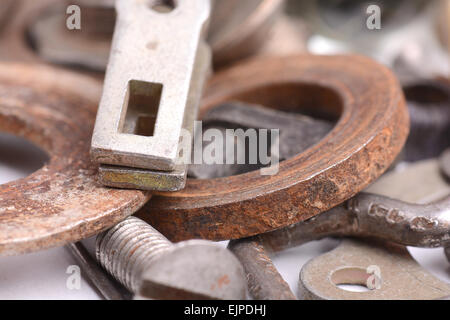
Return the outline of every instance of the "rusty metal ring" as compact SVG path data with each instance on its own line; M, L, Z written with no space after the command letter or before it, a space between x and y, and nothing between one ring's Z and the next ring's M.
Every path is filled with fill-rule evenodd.
M50 154L50 162L41 169L26 178L0 185L0 255L18 254L61 245L68 242L73 242L96 234L112 226L135 212L150 198L146 192L120 190L104 188L95 182L97 167L89 161L90 142L95 118L96 109L101 93L101 83L89 78L43 66L9 65L2 64L0 68L0 130L21 136L37 144Z
M259 171L231 177L208 180L188 180L185 191L157 195L137 214L174 241L195 238L218 240L242 238L266 232L302 221L333 207L355 195L382 174L396 157L405 143L409 127L409 119L400 85L390 70L362 56L322 56L300 55L284 58L262 58L239 65L216 75L209 84L203 103L202 114L219 104L232 100L258 104L287 111L293 111L308 107L316 110L322 106L340 118L334 130L317 144L293 158L281 163L279 173L273 176L261 176Z

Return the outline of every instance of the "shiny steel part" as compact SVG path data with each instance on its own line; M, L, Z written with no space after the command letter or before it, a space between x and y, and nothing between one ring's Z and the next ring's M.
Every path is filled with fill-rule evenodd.
M280 228L307 219L341 203L363 189L386 170L399 153L406 139L409 125L407 112L401 90L395 78L388 69L362 56L323 56L297 55L281 59L275 58L254 59L218 74L209 83L201 111L200 117L216 106L229 101L238 101L265 106L286 111L319 110L337 117L341 114L340 120L331 133L314 146L290 159L280 163L278 175L263 176L257 171L227 178L200 180L189 179L183 191L172 193L154 193L151 203L138 213L139 217L148 222L173 241L197 238L216 240L243 238Z
M447 149L441 157L440 160L440 166L443 173L445 175L447 179L450 179L450 149Z
M174 171L177 162L179 142L197 59L204 58L199 51L210 13L210 0L177 1L171 12L158 12L146 3L138 0L118 0L116 4L117 18L113 42L102 95L92 140L91 157L97 163L163 171Z
M126 298L125 291L118 288L118 284L113 282L113 281L90 255L86 249L81 242L68 244L66 247L68 250L76 259L84 273L86 273L88 280L92 283L95 288L101 295L104 299L109 300L122 300Z
M100 165L99 172L99 181L104 185L112 187L123 188L146 190L171 191L177 191L183 189L186 183L187 169L187 165L182 163L182 159L179 159L174 171L169 172L130 168L106 165ZM202 90L205 84L205 74L209 74L211 57L209 48L204 45L200 45L199 50L199 56L196 63L186 106L186 115L184 119L183 128L189 132L191 137L193 136L194 121L196 120L198 108L201 97ZM179 145L179 149L185 152L190 152L192 141L186 141L182 140ZM180 157L180 151L176 154Z
M211 19L211 30L208 37L208 41L213 49L214 66L222 66L231 62L248 57L259 50L267 40L267 36L280 16L284 6L284 0L248 0L244 1L238 0L215 0L213 13Z
M36 13L50 5L54 5L55 1L61 2L58 0L44 0L38 1L18 0L14 0L16 7L14 14L3 27L0 39L0 59L2 60L18 62L36 62L41 60L30 47L27 37L28 24L32 21Z
M96 255L99 262L119 281L131 291L144 298L157 299L245 299L246 291L244 274L241 265L231 252L210 242L198 240L173 244L149 225L139 219L131 217L115 226L110 230L98 236L96 246Z
M269 256L269 254L264 246L257 237L231 241L228 247L242 263L247 277L247 283L249 292L253 299L260 300L295 300L297 299L287 284L277 270Z
M115 12L113 8L114 1L100 1L95 0L90 3L87 1L67 1L71 3L59 1L50 2L40 10L36 11L39 14L31 20L25 21L26 25L26 34L31 41L35 52L41 60L56 64L75 66L82 66L88 69L96 71L105 71L108 60L115 20ZM70 15L66 14L68 6L75 4L81 6L81 30L70 30L65 27L66 21ZM26 48L30 51L33 48ZM25 34L16 36L23 36L24 38ZM108 2L111 7L108 8Z
M259 129L280 129L280 135L279 156L280 160L286 160L304 151L309 147L319 142L325 135L331 131L333 127L333 123L329 121L319 120L306 116L278 111L273 110L256 105L246 104L238 102L229 102L214 108L203 119L203 131L210 128L219 129L224 135L227 129L241 129L246 130L250 128ZM218 164L214 165L200 164L193 164L189 166L189 177L199 179L210 179L236 175L255 170L265 166L260 162L256 164ZM224 145L224 163L226 163L227 152L233 152L234 157L234 149L228 148ZM236 145L240 148L244 149L243 143ZM207 147L210 143L204 143L203 150ZM246 149L241 151L248 153L248 144ZM196 137L198 140L202 137Z
M272 253L277 252L327 237L372 237L395 241L404 241L405 237L394 233L399 227L388 225L384 222L380 224L376 221L371 221L362 213L349 212L341 206L306 221L275 231L247 239L231 241L229 247L238 257L247 273L249 292L255 299L264 299L268 298L275 299L292 294L274 267L270 259ZM430 160L412 165L400 172L391 172L382 177L368 189L370 191L399 198L405 201L416 202L429 202L450 194L450 185L441 177L437 160ZM257 252L259 256L264 257L262 262L252 257L252 252ZM420 233L409 230L405 232L412 235ZM274 293L264 290L264 288L274 288Z
M300 272L299 287L300 297L304 299L325 300L427 300L444 298L450 294L450 285L436 278L417 263L411 256L405 247L390 243L378 242L366 242L359 240L344 240L340 246L332 251L313 259L304 266ZM370 290L366 292L352 292L341 289L337 285L344 284L354 284L366 286L368 282L375 285L374 280L378 275L381 280L379 289ZM369 271L377 269L381 271L379 275Z
M0 130L21 136L40 146L49 154L50 162L42 168L26 178L0 185L0 255L9 255L35 251L62 245L92 236L114 225L139 209L151 197L147 193L138 191L114 190L102 187L95 180L97 169L95 165L89 161L89 144L94 123L95 114L101 92L101 85L90 78L41 66L29 66L13 64L0 64Z
M368 3L361 0L313 0L309 1L290 1L288 8L295 12L301 13L308 22L315 33L321 33L327 36L352 42L358 45L366 45L375 39L380 39L382 35L388 32L399 28L411 22L423 9L427 1L423 0L415 0L411 1L405 0L394 1L382 0L375 1L381 9L381 16L383 17L382 26L383 33L370 30L366 25Z

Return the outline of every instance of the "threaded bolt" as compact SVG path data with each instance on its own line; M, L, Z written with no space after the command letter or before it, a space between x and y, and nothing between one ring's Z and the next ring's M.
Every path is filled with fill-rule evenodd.
M156 230L145 222L135 217L130 217L106 232L99 235L96 242L96 258L104 268L121 283L132 292L148 298L157 299L190 299L195 298L218 299L244 299L246 294L245 278L242 266L232 253L226 249L219 247L208 241L187 241L176 244L172 243Z

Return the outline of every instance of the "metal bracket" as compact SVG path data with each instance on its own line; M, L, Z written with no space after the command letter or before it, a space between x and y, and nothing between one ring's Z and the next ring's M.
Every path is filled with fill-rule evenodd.
M198 81L195 68L202 64L201 59L210 60L210 54L205 54L206 46L203 41L210 12L210 0L197 0L188 2L177 2L170 12L157 11L143 1L133 0L120 0L115 4L118 16L103 92L92 141L91 156L95 163L168 172L176 170L181 131L186 120L195 117L203 81ZM204 79L209 69L202 66L200 79ZM144 189L159 189L158 185L144 187ZM192 89L197 91L194 95Z

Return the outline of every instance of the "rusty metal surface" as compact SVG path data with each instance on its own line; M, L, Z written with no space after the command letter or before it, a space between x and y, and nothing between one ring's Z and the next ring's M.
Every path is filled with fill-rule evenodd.
M386 223L384 216L377 216L373 217L366 211L348 211L345 205L337 207L310 219L285 228L246 239L231 241L229 247L238 257L241 261L247 274L249 291L253 297L263 299L267 297L274 298L278 295L285 295L290 293L290 289L286 287L279 273L273 268L273 264L270 259L271 254L301 245L308 242L328 237L351 237L366 238L371 237L416 246L445 245L449 240L448 227L436 225L434 229L428 230L419 229L410 221L421 221L420 216L424 214L419 206L415 216L409 217L407 225L401 220L394 222ZM450 194L450 185L441 177L437 159L417 163L399 172L390 172L379 179L368 190L376 193L411 202L429 202ZM261 289L266 287L275 288L274 295ZM262 259L260 260L251 256L251 252L257 252ZM367 197L362 194L355 198ZM445 216L441 218L445 224Z
M192 238L203 238L215 240L243 238L276 229L308 219L341 203L363 189L385 171L400 152L408 134L409 120L402 92L396 79L388 69L362 56L318 56L298 55L283 59L269 58L255 60L237 66L216 75L209 84L201 111L201 116L216 105L235 100L263 105L285 111L316 110L321 109L336 116L343 112L334 130L318 143L301 154L281 163L279 173L273 176L263 176L257 171L231 177L208 180L188 180L186 188L182 191L174 193L155 193L152 201L137 214L172 240L177 241Z
M13 16L4 27L0 36L0 59L10 61L36 62L41 61L40 57L32 50L27 38L28 26L35 18L37 13L56 1L54 0L30 1L24 0L16 0L16 8Z
M101 86L97 81L78 75L41 66L29 66L14 64L1 64L0 69L0 130L21 136L40 146L50 155L50 162L41 169L26 178L0 185L0 255L7 255L23 253L58 246L94 235L112 226L135 212L151 197L146 192L109 189L100 186L95 179L97 168L89 160L90 139L94 123L96 109L101 91Z
M296 300L297 298L291 290L286 282L278 272L271 259L268 252L263 244L259 240L257 236L252 238L244 239L237 241L231 241L228 247L236 256L241 262L247 277L247 284L250 295L257 300Z
M367 242L360 240L346 240L337 248L319 257L313 259L302 268L299 281L299 293L301 298L317 300L420 300L442 299L450 294L450 285L438 279L423 268L413 259L405 247L390 243L378 242ZM338 288L338 284L354 284L366 286L374 275L367 271L374 266L380 270L381 286L376 289L363 292L352 292Z
M380 195L361 193L347 203L306 221L278 230L260 236L260 240L270 251L275 252L300 245L306 242L327 237L370 237L395 242L400 244L421 247L436 247L448 245L450 241L449 229L449 222L446 216L450 207L449 201L450 185L440 176L438 163L435 159L430 161L419 162L399 172L391 172L383 176L367 190ZM433 202L428 205L411 205L401 201L414 203ZM364 209L366 202L372 203L372 210ZM389 208L394 207L398 212L392 209L382 212L385 207ZM393 200L387 197L402 199L400 200ZM442 198L442 201L434 201ZM430 208L435 210L430 212Z

